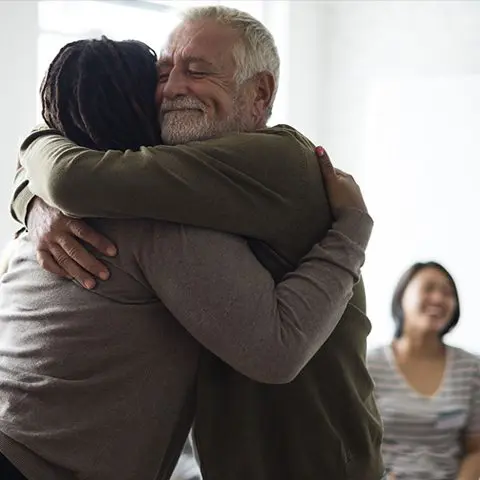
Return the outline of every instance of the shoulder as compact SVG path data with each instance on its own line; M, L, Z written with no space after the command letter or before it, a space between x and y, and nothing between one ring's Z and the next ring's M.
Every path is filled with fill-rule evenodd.
M391 361L388 356L389 345L382 345L367 351L367 366L370 373L378 382L378 377L390 376L392 372L392 368Z
M270 137L270 142L276 141L279 145L280 152L275 159L277 163L281 161L281 167L278 167L283 180L282 188L286 190L286 197L296 198L297 202L292 204L295 215L301 214L304 219L309 222L316 222L319 226L320 237L323 237L330 226L332 221L327 197L318 158L315 152L315 145L299 131L288 125L279 125L259 131L254 135L260 135L266 139ZM284 181L287 177L289 181Z
M113 257L100 256L100 260L111 269L119 269L137 280L142 277L142 273L149 264L158 264L169 251L169 245L181 243L181 225L167 222L147 219L117 219L96 218L87 220L88 224L96 231L106 237L114 243L117 249L117 255ZM87 245L86 248L90 250L94 255L99 256L95 250Z
M480 376L480 356L471 352L458 347L447 345L447 348L453 360L453 363L456 370L468 371L476 375Z
M179 263L184 263L191 264L194 262L204 264L212 261L212 255L219 261L224 258L236 258L243 255L245 251L250 252L246 240L242 237L229 233L190 225L170 224L165 223L162 225L157 224L154 228L159 238L162 238L163 248L163 255L171 255L176 257Z
M309 172L313 165L318 173L319 171L317 157L315 151L315 145L303 134L294 128L288 125L278 125L270 128L257 131L256 134L268 139L269 138L277 142L290 153L297 156L297 161L302 161L302 166Z
M324 189L323 184L320 180L321 174L313 144L304 136L292 127L282 125L249 132L236 133L174 147L180 150L187 150L197 155L200 161L213 158L220 165L225 164L261 182L286 198L292 198L298 201L298 197L306 198L312 191L313 184L316 197Z
M461 361L465 363L468 363L472 365L480 366L480 355L474 353L456 346L447 345L447 349L449 350L451 354L457 361Z
M385 362L387 361L386 352L387 345L382 345L367 350L367 362L375 364L376 363L381 362Z
M107 237L115 243L119 252L123 250L128 251L132 251L139 243L149 239L149 235L155 230L156 221L147 219L118 219L96 218L92 218L86 220L89 225L97 231ZM160 223L167 223L165 222L157 222Z
M391 361L388 357L388 353L389 345L383 345L372 349L367 352L367 368L374 382L376 395L384 395L388 392L393 389L395 380L395 373Z
M252 255L246 240L242 237L225 232L195 226L155 220L145 220L131 225L126 240L140 266L150 268L153 262L160 263L166 267L168 264L170 270L187 266L212 264L215 259L214 266L224 259L228 259L234 263L241 257L244 261L247 255ZM133 235L132 231L137 225L139 229L138 235Z
M194 226L164 221L147 219L92 219L87 222L95 229L113 241L116 245L120 255L127 256L129 252L134 256L140 251L145 258L149 255L165 256L171 253L178 253L195 248L215 248L222 245L222 251L233 244L243 245L247 242L243 238L227 233Z
M268 154L275 154L271 157L271 161L280 162L288 171L292 170L299 172L311 173L313 167L314 172L319 173L318 163L315 151L315 146L309 139L296 129L288 125L279 125L263 129L248 133L242 133L238 135L244 142L253 143L263 150Z
M230 234L197 227L162 221L143 219L93 219L88 221L92 227L107 237L116 245L118 253L115 257L100 257L101 261L106 264L112 274L110 281L102 283L101 293L106 294L109 288L124 288L139 289L133 284L141 284L144 289L152 290L153 282L187 282L189 276L207 269L209 273L220 263L234 266L236 262L246 260L251 253L244 239Z

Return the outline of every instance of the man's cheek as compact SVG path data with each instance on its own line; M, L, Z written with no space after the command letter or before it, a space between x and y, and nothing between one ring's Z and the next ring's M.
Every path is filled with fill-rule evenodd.
M164 85L159 83L157 86L155 94L155 101L157 108L160 108L163 98Z

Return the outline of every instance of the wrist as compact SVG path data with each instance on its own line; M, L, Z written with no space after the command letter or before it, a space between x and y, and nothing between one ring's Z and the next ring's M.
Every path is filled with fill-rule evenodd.
M33 209L41 208L40 201L42 200L38 197L33 197L26 207L25 216L25 227L26 227L28 231L33 225L31 225L32 217L31 213Z
M353 242L360 246L364 251L368 244L373 228L373 220L367 212L354 208L342 208L338 210L338 215L333 225L333 229L341 232L342 233Z

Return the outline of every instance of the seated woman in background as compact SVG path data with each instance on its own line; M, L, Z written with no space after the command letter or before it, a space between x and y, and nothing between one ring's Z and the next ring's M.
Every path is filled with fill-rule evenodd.
M415 480L478 480L480 476L480 360L470 352L444 344L444 336L456 326L459 320L460 310L458 292L453 278L444 267L434 262L415 264L404 273L395 290L392 302L392 313L396 326L395 337L391 344L372 350L368 356L368 365L375 384L376 397L384 423L384 438L383 451L385 464L391 473L391 478Z

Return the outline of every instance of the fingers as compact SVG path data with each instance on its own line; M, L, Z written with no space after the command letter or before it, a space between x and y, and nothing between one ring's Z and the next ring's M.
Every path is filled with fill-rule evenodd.
M50 253L60 268L71 278L73 278L86 288L90 289L94 288L96 283L94 277L80 266L76 261L69 257L65 250L59 244L50 244Z
M315 148L315 152L317 156L318 157L322 157L326 153L324 148L320 146L318 146Z
M57 238L57 243L64 251L67 256L76 263L84 270L103 280L107 280L109 277L109 272L106 266L92 254L79 242L74 237L68 236L63 236Z
M73 237L69 235L57 237L56 242L52 242L48 244L48 250L44 249L40 249L37 253L37 258L40 265L45 269L55 274L68 278L73 278L88 289L94 288L96 283L94 276L98 277L105 281L109 276L109 272L106 266L85 249L86 248Z
M37 250L37 260L40 266L44 269L56 275L66 278L71 278L64 269L60 267L53 257L48 251L44 250Z
M53 273L64 277L73 278L86 288L92 288L96 285L94 276L106 280L109 276L108 268L86 249L82 242L89 244L105 255L110 256L116 255L116 247L112 242L97 232L82 220L70 218L39 200L33 205L29 216L32 224L30 230L32 239L37 249L37 259L42 267Z
M117 252L116 246L107 238L97 232L84 221L73 219L68 219L68 226L72 234L91 245L104 255L111 256L115 256Z
M321 169L324 176L334 176L335 174L335 170L326 151L321 147L316 147L315 152L317 156L320 166Z
M344 171L337 168L334 168L335 172L337 176L349 179L354 180L352 176L349 173L345 172Z
M349 174L340 169L333 167L330 159L327 153L323 147L317 146L315 150L321 168L323 173L327 175L337 175L342 177L349 178L353 180L353 177Z

